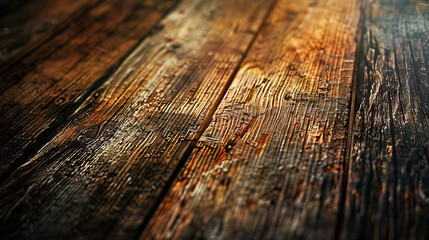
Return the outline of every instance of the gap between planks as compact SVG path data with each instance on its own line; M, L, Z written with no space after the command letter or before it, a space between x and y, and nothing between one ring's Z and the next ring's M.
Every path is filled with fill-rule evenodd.
M144 219L142 224L135 239L138 240L141 236L152 217L153 216L177 177L187 161L188 161L192 153L195 148L197 143L203 134L210 124L216 111L231 85L232 82L235 78L243 62L256 39L260 32L266 20L271 13L278 0L273 0L260 25L258 29L255 33L250 43L244 52L242 57L238 63L236 68L227 81L221 92L214 102L214 104L209 111L205 119L197 131L195 137L188 143L183 155L182 155L177 166L167 182L161 193L155 202L154 207L150 211L147 217Z
M364 3L365 0L360 0L360 17L356 32L356 43L355 60L353 68L353 76L352 81L351 94L349 106L349 114L347 131L346 150L344 157L343 164L343 174L341 178L340 193L341 193L340 198L339 208L337 220L335 228L334 239L337 240L341 239L344 223L348 190L349 173L350 169L350 163L352 160L352 156L351 154L353 146L354 136L354 122L356 110L356 92L359 78L360 74L359 69L360 61L362 57L363 48L362 44L363 40L363 30L365 18Z

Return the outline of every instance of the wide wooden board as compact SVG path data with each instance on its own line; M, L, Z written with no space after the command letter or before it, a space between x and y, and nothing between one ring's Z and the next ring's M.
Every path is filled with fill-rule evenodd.
M361 59L359 71L356 105L356 114L348 180L346 218L343 234L344 239L429 239L429 120L429 6L427 1L395 0L379 0L375 1L367 1L365 5Z

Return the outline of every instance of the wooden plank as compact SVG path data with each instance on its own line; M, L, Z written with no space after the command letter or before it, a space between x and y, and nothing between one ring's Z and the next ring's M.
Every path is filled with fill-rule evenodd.
M128 239L138 236L157 204L157 200L164 192L164 186L168 185L198 139L225 92L243 57L266 16L272 1L262 0L251 1L243 0L185 0L157 26L158 32L143 41L104 84L94 92L70 118L67 125L38 154L9 177L0 189L0 213L3 217L0 235L15 237L51 238Z
M239 71L209 126L202 136L186 165L167 194L140 239L330 239L334 237L340 194L340 181L347 135L348 108L350 100L356 42L356 34L360 14L358 1L329 0L317 1L295 0L279 0L241 66Z
M364 35L356 104L357 108L354 129L352 155L350 161L349 182L346 206L346 223L344 227L344 239L429 239L428 227L429 223L429 147L429 86L428 82L429 70L429 6L427 1L393 0L378 0L366 2L365 13Z
M37 0L33 1L15 0L0 1L0 64L11 58L20 51L28 47L32 48L53 35L58 30L72 21L84 11L95 5L99 1L93 0L82 0L78 1L72 0L64 0L60 1L54 0Z
M55 134L55 130L63 120L75 110L89 95L92 91L104 81L103 74L129 52L150 30L159 20L174 4L176 0L151 1L127 0L112 0L102 2L89 10L78 21L74 22L65 30L44 44L20 61L0 73L0 157L1 161L0 170L0 179L3 180L19 166L27 161L45 143Z

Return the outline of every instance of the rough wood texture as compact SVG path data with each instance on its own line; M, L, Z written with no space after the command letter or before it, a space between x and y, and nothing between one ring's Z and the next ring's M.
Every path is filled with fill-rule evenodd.
M328 0L320 1L290 0L279 0L249 52L225 97L218 108L210 125L201 138L186 165L150 222L141 239L318 239L329 239L334 237L340 194L340 181L344 156L356 43L356 31L359 20L359 1Z
M129 239L138 235L157 203L157 199L163 195L164 188L171 180L194 144L211 119L213 113L262 23L273 1L261 0L185 0L155 28L158 32L147 38L134 50L113 75L92 94L70 117L67 125L26 164L22 166L10 176L0 190L0 208L1 220L0 235L7 237L36 238L52 238ZM72 100L78 91L68 92L58 91L63 95L50 100L62 103ZM64 61L55 59L47 70L54 70L54 66L73 66L76 62L65 57ZM85 81L74 81L73 86ZM139 32L133 28L132 34Z
M405 0L378 0L366 4L362 58L362 62L359 71L357 99L357 110L354 133L354 141L350 166L347 208L347 216L344 234L344 239L429 239L429 126L429 71L429 2Z
M276 239L429 239L429 18L429 0L60 0L0 0L0 238L5 239Z
M20 165L26 162L30 156L35 154L37 150L53 137L58 126L68 116L105 80L102 76L115 63L128 53L173 5L175 0L152 1L124 0L103 1L86 11L79 20L72 23L62 32L56 35L18 62L0 72L0 157L1 161L0 170L0 179L3 180L9 175Z
M0 1L0 64L9 59L22 49L28 47L32 48L37 47L39 43L45 41L59 31L55 31L74 20L82 12L98 1L94 0L60 0L35 0L31 1L19 0L8 0L4 1Z

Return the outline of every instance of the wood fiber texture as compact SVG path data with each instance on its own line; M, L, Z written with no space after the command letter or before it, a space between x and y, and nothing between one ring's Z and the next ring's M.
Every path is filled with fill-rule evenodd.
M356 106L357 106L350 164L348 193L344 239L429 239L429 154L429 73L429 1L394 0L376 0L365 4L361 61L359 71Z
M60 0L0 0L0 239L244 239L429 239L429 0Z
M151 220L141 239L318 239L330 239L334 237L340 194L340 182L346 144L349 106L351 91L360 5L357 1L327 0L323 1L279 0L268 18L240 68L209 126L202 136L190 158Z
M55 134L56 130L63 122L104 80L103 76L117 64L156 24L166 11L172 7L174 0L151 1L125 0L102 1L91 8L87 9L78 20L71 22L65 30L55 35L46 42L17 62L0 71L0 137L0 177L2 181L20 165L24 163L33 155Z
M222 97L269 9L273 1L259 0L250 2L246 0L184 0L154 28L155 32L140 43L115 72L90 95L64 123L58 134L33 157L8 177L0 188L0 207L3 224L0 228L1 235L8 237L116 239L128 239L138 236L164 191L164 187L174 178L176 170L189 153L202 131L210 121L210 117ZM56 64L75 65L67 60L63 61L54 60ZM61 96L68 101L71 97ZM63 93L71 94L68 90Z

